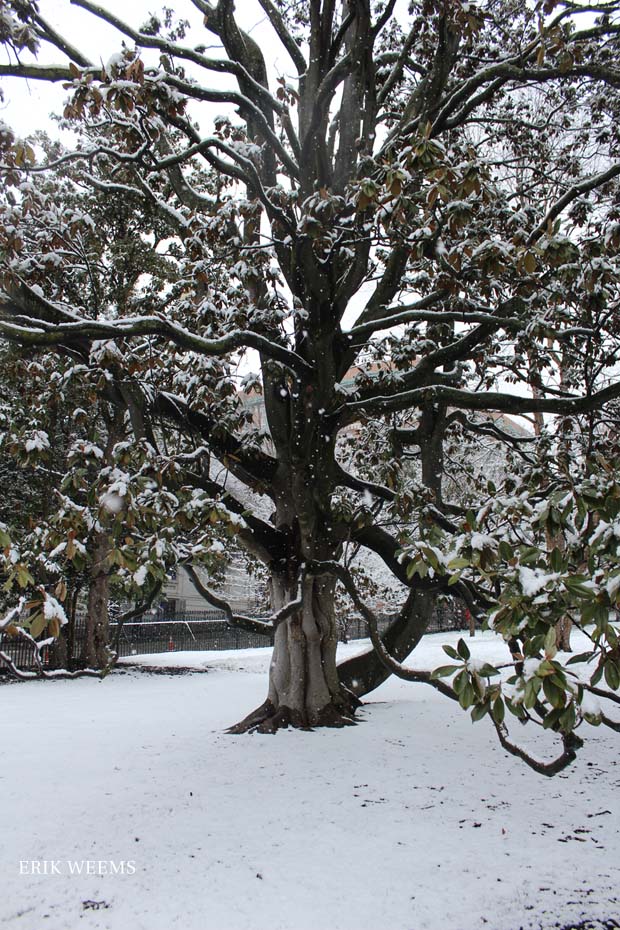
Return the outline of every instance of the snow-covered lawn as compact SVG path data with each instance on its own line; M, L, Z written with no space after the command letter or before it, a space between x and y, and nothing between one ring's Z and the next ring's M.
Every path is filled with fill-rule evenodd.
M269 650L230 653L182 653L138 658L142 665L193 667L198 673L174 676L123 669L102 680L15 683L1 686L0 924L26 930L104 928L111 930L375 930L512 930L571 926L589 918L593 927L614 926L620 915L620 771L617 735L588 727L586 746L574 766L553 780L542 779L497 746L488 721L472 725L468 715L429 687L391 680L368 698L359 726L338 730L229 737L222 731L264 700ZM457 640L453 634L436 634L415 653L415 666L431 668L446 661L440 644ZM470 642L473 652L490 660L505 658L501 645L487 633ZM55 863L60 874L32 875L32 861ZM126 874L84 874L87 868L109 872L123 861ZM365 648L360 642L341 647L345 655ZM69 874L69 862L82 865L82 874ZM539 756L551 737L543 733Z

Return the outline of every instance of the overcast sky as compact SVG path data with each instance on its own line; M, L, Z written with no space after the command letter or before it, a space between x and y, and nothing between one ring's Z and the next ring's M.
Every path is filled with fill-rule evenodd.
M61 84L52 85L44 82L2 78L5 103L0 105L0 117L21 136L42 128L54 131L48 116L52 112L62 113L63 102L67 95ZM104 64L121 46L122 36L114 29L85 11L70 4L69 0L40 0L40 12L58 31L95 62ZM242 0L237 6L237 20L260 41L264 48L278 53L267 64L279 74L284 73L291 77L291 64L275 37L257 0ZM140 27L151 12L158 12L163 4L157 0L106 0L100 5L136 28ZM186 17L193 25L183 44L191 46L201 44L209 45L209 55L217 57L216 38L203 27L201 14L190 2L169 4L176 7L177 15ZM64 57L54 49L43 49L37 61L48 63L60 63ZM231 86L231 77L212 74L208 82L213 86ZM6 50L1 49L2 61L9 61ZM157 62L157 52L145 54L146 61L152 55ZM22 56L24 61L30 60L28 53ZM192 114L197 118L195 108Z

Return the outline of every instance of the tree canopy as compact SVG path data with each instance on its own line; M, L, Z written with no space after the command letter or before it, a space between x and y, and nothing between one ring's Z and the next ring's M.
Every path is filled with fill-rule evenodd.
M412 0L406 9L394 0L261 0L263 38L258 38L245 3L195 1L138 26L90 0L70 0L74 15L115 28L119 45L104 65L74 46L31 0L0 0L0 35L8 54L0 75L60 84L66 97L61 125L77 134L73 148L41 139L22 140L0 126L2 176L0 334L48 372L64 397L72 382L97 409L78 432L65 513L53 541L95 534L94 562L134 584L149 567L154 582L172 565L218 562L212 535L223 527L270 571L275 645L267 700L236 729L349 724L359 699L392 672L434 686L493 724L503 745L547 775L573 761L583 720L618 727L594 699L619 703L620 663L616 626L620 485L616 469L620 209L619 164L620 4L614 3ZM438 595L456 596L507 640L507 671L476 665L464 643L434 676L401 665L423 635ZM399 616L382 636L343 556L349 545L373 552L403 587ZM374 650L336 667L335 585L340 584L369 624ZM503 446L509 467L499 486L479 475L449 481L453 452L480 435ZM555 761L540 764L509 740L504 709L558 733L563 745ZM556 647L556 624L565 617L587 632L593 647L574 670ZM36 585L25 554L7 530L2 539L16 584ZM45 455L45 425L31 422L10 440L17 451ZM243 397L258 390L263 395L269 435L253 424ZM39 585L40 616L60 617L46 582ZM507 428L505 415L531 418L532 435Z

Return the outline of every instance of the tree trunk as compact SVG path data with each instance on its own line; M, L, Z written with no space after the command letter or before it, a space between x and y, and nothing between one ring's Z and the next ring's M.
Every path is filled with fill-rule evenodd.
M557 622L555 627L556 641L556 646L559 651L570 652L572 651L570 640L572 626L572 622L569 616L564 616Z
M334 606L335 580L326 576L315 576L304 581L303 605L293 616L280 623L276 630L273 654L270 666L268 695L264 704L229 731L233 733L241 733L250 730L271 733L282 727L346 726L354 723L352 716L360 702L339 680L336 664L337 628ZM275 575L272 580L272 596L274 608L278 610L297 597L297 593L281 576Z
M49 667L54 670L69 669L68 652L68 641L67 634L64 627L60 629L58 636L55 641L50 647L49 652Z
M73 655L75 632L76 609L80 586L69 580L67 594L65 600L65 611L67 618L67 624L61 627L57 640L50 646L49 659L50 668L57 670L61 669L74 670Z
M108 536L103 533L97 533L94 540L93 563L89 587L85 633L81 656L82 664L90 668L104 668L110 660L108 649L109 639L109 616L108 612L109 596L109 572L107 563L110 547Z
M568 616L564 616L555 625L556 646L559 651L571 652L570 638L572 623ZM532 353L528 351L528 356L530 363L530 380L533 397L539 399L542 395L540 375L533 376L534 360ZM560 426L560 439L558 451L558 460L560 464L564 463L564 467L568 469L568 463L566 435L565 428ZM563 552L565 548L565 541L561 532L555 536L547 529L546 534L547 547L550 553L555 547ZM534 430L537 437L542 435L544 428L544 415L538 411L534 416ZM565 379L566 369L563 357L559 363L560 373L560 388L567 388ZM548 347L552 348L552 343L548 339Z

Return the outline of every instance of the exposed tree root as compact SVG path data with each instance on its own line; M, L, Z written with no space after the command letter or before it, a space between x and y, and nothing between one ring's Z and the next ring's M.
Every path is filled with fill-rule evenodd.
M351 700L351 708L338 707L333 703L328 704L311 718L306 713L284 706L276 708L270 700L266 700L262 705L237 724L228 728L226 732L234 735L250 732L255 732L273 734L278 730L290 727L307 730L311 730L317 727L340 728L357 724L352 715L361 702L354 705Z

